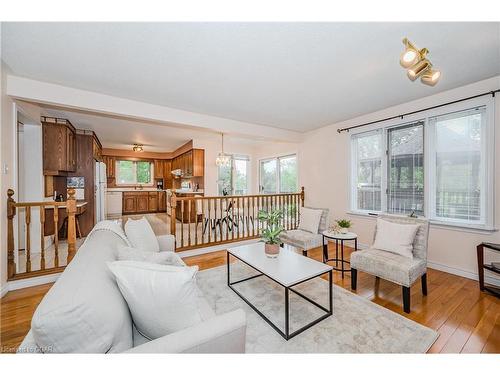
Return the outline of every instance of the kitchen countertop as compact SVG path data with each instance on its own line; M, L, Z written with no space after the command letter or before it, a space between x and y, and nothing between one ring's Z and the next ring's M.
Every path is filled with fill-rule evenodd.
M107 192L153 192L166 191L167 189L147 188L140 189L128 188L107 188Z

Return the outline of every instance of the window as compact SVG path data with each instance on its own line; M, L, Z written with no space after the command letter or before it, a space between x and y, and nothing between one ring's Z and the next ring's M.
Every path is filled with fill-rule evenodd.
M388 168L387 211L391 213L400 214L409 214L413 212L419 216L424 215L424 179L423 122L418 122L409 125L388 129Z
M116 181L117 185L153 185L153 179L152 181L153 171L153 163L148 161L140 161L118 160L116 163Z
M233 155L231 158L231 162L229 166L218 166L218 189L219 195L243 195L248 194L249 178L249 159L247 156Z
M435 169L433 173L434 185L431 193L433 206L433 218L444 219L461 222L474 222L484 224L486 220L485 215L486 211L484 204L486 173L485 163L486 157L482 143L484 138L485 116L485 107L431 118L430 123L435 142L432 157L435 162Z
M381 200L382 184L381 175L382 167L382 131L375 131L354 136L352 139L354 167L353 174L353 186L355 186L354 204L355 210L368 211L381 211Z
M288 155L286 156L263 160L260 161L260 192L264 194L298 192L298 186L297 159L296 155Z
M492 123L488 125L487 118L492 118L487 105L481 105L475 108L435 115L429 111L429 117L408 123L351 135L351 206L354 211L367 212L384 212L407 215L413 212L419 216L426 216L435 221L455 225L465 225L489 229L493 227L493 166Z

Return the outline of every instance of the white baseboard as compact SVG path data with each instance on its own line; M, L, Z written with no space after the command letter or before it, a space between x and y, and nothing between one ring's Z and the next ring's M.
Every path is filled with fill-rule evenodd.
M9 290L9 286L7 282L6 284L2 285L0 289L0 298L2 298Z
M7 287L8 285L8 291L11 291L24 288L55 282L62 273L56 273L58 274L53 274L42 276L24 279L12 281L8 282Z

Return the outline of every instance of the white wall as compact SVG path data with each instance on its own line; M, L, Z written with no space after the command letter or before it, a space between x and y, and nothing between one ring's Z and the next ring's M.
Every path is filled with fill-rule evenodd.
M349 180L349 133L337 133L337 129L383 118L455 100L500 88L500 76L490 79L407 103L309 132L300 146L299 166L301 183L305 186L307 204L320 207L330 207L332 219L347 217L353 221L353 230L359 234L361 244L368 245L372 242L375 218L358 216L348 214ZM431 225L429 240L429 249L428 258L430 266L472 278L477 274L476 245L483 241L500 243L500 232L489 233L469 231ZM495 200L500 203L500 176L498 172L500 164L500 108L500 95L496 95L495 104L495 147L497 151L495 158ZM498 203L495 209L495 224L497 228L500 224L500 208Z

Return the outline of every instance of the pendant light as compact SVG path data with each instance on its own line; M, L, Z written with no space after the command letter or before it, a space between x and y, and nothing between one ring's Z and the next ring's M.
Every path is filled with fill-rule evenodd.
M222 145L222 149L219 153L216 159L216 165L219 166L229 166L231 162L231 158L230 155L224 153L224 135L225 134L221 133L222 140L221 145Z

